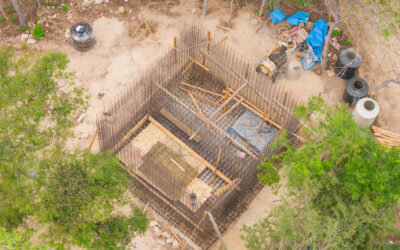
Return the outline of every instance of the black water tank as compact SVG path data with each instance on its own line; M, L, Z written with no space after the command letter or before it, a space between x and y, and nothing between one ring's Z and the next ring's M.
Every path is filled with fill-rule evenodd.
M369 87L367 83L364 79L355 77L346 81L346 86L343 94L343 98L344 102L348 103L349 105L354 107L358 101L359 100L367 96L369 89Z
M93 30L91 26L87 23L83 22L80 22L73 25L70 30L71 40L72 38L72 43L75 49L82 52L87 51L91 49L95 43L95 40L93 36Z
M352 78L355 77L356 72L359 67L360 67L362 62L362 58L354 49L350 48L345 50L340 53L337 61L334 68L335 73L340 77L347 80Z
M287 62L287 59L286 48L282 47L275 48L271 53L269 56L269 59L273 62L274 62L277 68L281 67L283 65Z

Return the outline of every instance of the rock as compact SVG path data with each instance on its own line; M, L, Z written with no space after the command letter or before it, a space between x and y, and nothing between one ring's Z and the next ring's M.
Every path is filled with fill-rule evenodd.
M166 244L172 244L173 240L173 239L170 238L166 240Z
M29 38L29 34L21 34L20 38L22 42L23 41L24 41Z
M254 25L257 25L258 23L258 19L254 17L250 19L250 23Z
M166 238L170 238L171 237L169 233L165 232L164 231L161 235Z
M119 12L122 13L124 13L125 10L124 7L120 6L119 8Z
M160 230L161 229L157 226L154 226L153 229L155 232L159 232ZM161 236L161 231L160 234Z
M98 98L101 99L105 94L106 93L99 92L98 94Z
M336 61L337 61L337 54L334 54L332 57L333 60Z
M152 227L154 227L158 225L159 224L155 221L154 220L150 221L149 225ZM99 94L100 96L100 93Z
M31 38L29 38L26 43L29 44L35 44L36 42L37 41Z
M48 22L46 22L45 25L46 28L50 27L49 26Z
M335 74L333 70L327 70L327 73L328 77L332 77L336 75Z
M65 38L69 38L70 36L70 30L68 29L66 29L65 34ZM99 92L99 94L100 94L100 93Z
M173 239L172 244L173 247L176 248L179 246L179 242L175 239Z
M158 231L155 231L155 234L157 237L161 237L161 231L159 228Z
M340 45L338 42L336 37L333 37L330 42L330 43L335 49L339 51L341 46Z
M161 240L160 239L156 240L157 243L163 246L167 245L166 244L164 240Z

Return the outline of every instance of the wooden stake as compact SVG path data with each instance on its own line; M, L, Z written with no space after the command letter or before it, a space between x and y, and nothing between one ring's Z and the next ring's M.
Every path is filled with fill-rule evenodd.
M204 65L193 58L191 57L189 57L190 60L195 63L201 67L205 70L209 72L211 70L205 66Z
M144 208L143 211L143 213L146 213L147 208L149 207L149 203L147 203Z
M95 136L93 136L89 146L88 149L90 150L92 146L99 131L99 130L97 127L94 135Z
M156 39L153 33L150 28L146 22L146 20L145 22L143 18L144 25L145 23L146 28L150 34L153 40L156 41Z
M248 77L248 75L250 66L248 63L245 75L245 79L249 78Z
M231 107L228 111L224 113L213 122L216 123L220 121L221 119L227 115L232 111L240 104L243 102L243 98L241 99Z
M263 115L259 130L259 133L261 133L263 128L263 125L265 121L266 115L267 117L267 108L266 108Z
M168 228L173 235L176 240L180 243L183 241L177 236L177 235L170 225L169 224L167 220L165 223Z
M179 89L186 92L191 94L199 98L216 106L220 106L221 104L215 102L205 97L200 95L185 88L180 87Z
M177 52L176 48L177 44L177 40L175 36L174 39L174 55L175 63L177 63Z
M131 37L133 38L139 30L142 25L143 25L143 21L141 20L139 24L136 28L134 32L132 33Z
M220 159L222 152L222 146L219 150L219 151L215 167L215 169L212 182L213 184L215 181L216 174Z
M227 101L229 93L229 87L227 84L226 89L226 93L224 99L225 103ZM226 112L226 106L224 106L224 112Z
M181 75L182 73L182 75L186 73L186 72L194 63L192 60L188 65L182 72Z
M220 188L215 192L214 196L217 197L224 193L231 187L237 183L238 179L234 179L230 184L226 184L226 185Z
M182 81L183 82L179 82L183 85L196 89L209 94L221 97L223 97L223 95L209 90L193 85Z
M210 31L207 32L208 42L207 49L207 53L209 53L209 52L211 37ZM203 82L204 72L202 69L200 72L200 81L201 85ZM202 62L203 65L205 65L206 58L204 55Z
M175 159L170 158L170 160L184 172L185 172L185 170L179 163L174 160Z

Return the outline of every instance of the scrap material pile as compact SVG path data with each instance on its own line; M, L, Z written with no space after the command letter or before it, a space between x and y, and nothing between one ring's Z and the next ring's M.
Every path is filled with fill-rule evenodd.
M387 146L392 147L390 146L395 146L400 147L400 134L380 128L375 126L371 126L371 127L373 134L378 141Z
M122 163L127 166L131 174L135 188L140 190L140 198L188 236L202 248L208 248L217 237L210 218L205 214L212 214L219 229L223 232L228 226L246 207L262 186L257 179L257 165L262 161L262 157L272 153L269 147L272 140L284 129L288 131L289 137L295 140L302 139L295 134L299 126L299 121L292 114L293 108L299 104L293 96L264 77L249 69L249 64L241 60L230 50L223 45L224 38L215 43L210 34L197 27L191 27L179 40L175 40L173 47L139 79L134 83L98 117L99 141L101 151L111 150L118 155Z

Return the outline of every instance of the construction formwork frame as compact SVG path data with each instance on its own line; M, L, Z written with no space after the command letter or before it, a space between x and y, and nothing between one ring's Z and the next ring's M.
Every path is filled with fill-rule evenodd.
M216 169L207 168L199 174L199 178L213 188L212 195L195 210L189 208L188 203L172 200L158 189L156 183L137 174L133 170L132 176L135 187L141 190L141 199L147 202L172 224L179 228L203 248L207 248L216 238L212 224L204 215L208 212L212 213L222 233L232 221L247 206L261 186L257 178L257 165L262 161L262 157L270 155L271 151L268 147L263 154L258 154L245 145L231 138L227 130L245 109L250 109L268 123L268 125L287 130L293 139L297 137L295 133L301 124L292 113L293 108L298 105L298 100L280 86L272 84L270 79L251 70L250 64L242 60L231 50L223 44L224 38L216 42L201 27L193 26L174 43L174 47L170 49L137 80L98 116L97 123L99 130L100 151L111 150L120 156L121 162L131 168L138 164L138 153L129 148L129 143L151 122L158 124L203 158ZM194 96L200 97L206 93L197 89L209 90L207 98L195 100Z

